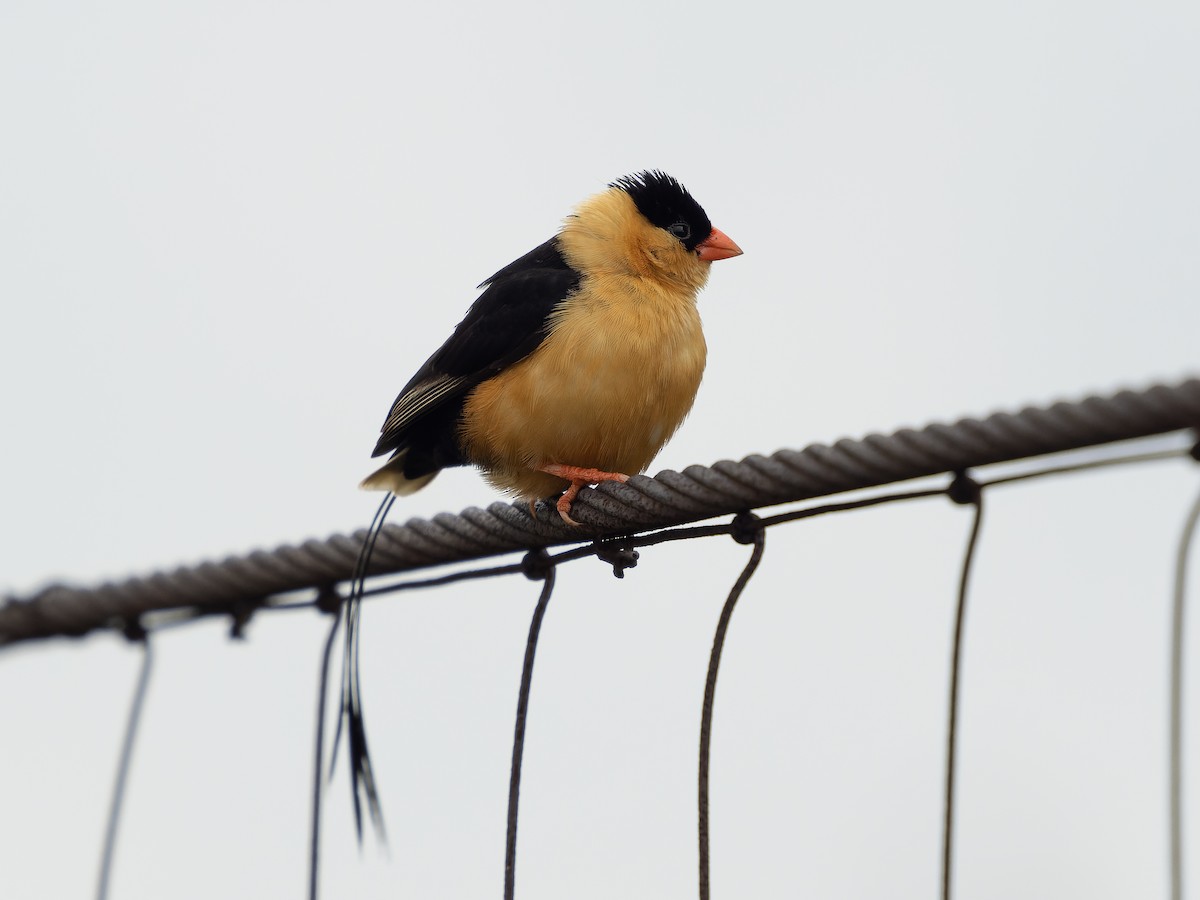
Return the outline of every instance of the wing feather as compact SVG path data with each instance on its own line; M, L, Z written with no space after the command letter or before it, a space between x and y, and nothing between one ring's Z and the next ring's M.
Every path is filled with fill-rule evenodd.
M485 282L486 288L444 344L421 367L397 397L384 424L373 456L402 451L412 444L415 429L432 414L462 399L472 388L533 352L546 336L551 311L579 287L580 275L566 264L554 238L495 274Z
M397 398L381 430L383 434L395 433L403 430L428 410L437 406L447 398L461 392L467 381L465 377L454 377L439 375L411 387Z

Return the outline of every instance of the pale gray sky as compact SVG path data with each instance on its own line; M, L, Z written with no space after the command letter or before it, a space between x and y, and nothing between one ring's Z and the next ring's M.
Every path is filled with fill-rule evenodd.
M53 578L83 583L366 526L377 499L354 490L393 395L463 314L478 281L551 234L574 203L625 173L658 166L679 177L747 255L717 266L701 301L711 364L693 415L651 471L1194 374L1200 318L1200 9L1193 3L532 4L7 3L0 10L0 372L7 427L0 490L0 590L25 592ZM1183 463L1013 487L991 495L968 628L957 884L963 898L1149 897L1165 891L1165 701L1169 574L1175 539L1199 478ZM763 566L733 620L718 696L713 775L713 896L930 897L936 893L949 620L968 511L929 501L772 530ZM730 540L650 549L622 582L591 561L564 568L543 632L529 723L517 887L521 898L695 896L695 748L705 665L718 608L747 554ZM323 620L296 613L261 617L238 644L215 622L163 634L128 796L113 897L299 897L304 884L312 709ZM355 849L344 769L328 796L325 897L494 897L502 885L504 809L515 690L536 585L514 578L373 602L366 611L363 659L370 732L392 839L391 855ZM6 898L88 896L137 652L103 635L0 653L0 890ZM398 505L395 521L495 500L478 475L463 469Z

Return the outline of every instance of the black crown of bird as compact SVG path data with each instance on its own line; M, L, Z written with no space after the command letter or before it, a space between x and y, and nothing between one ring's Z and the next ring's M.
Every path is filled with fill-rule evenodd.
M372 455L391 454L390 460L362 482L364 488L406 495L422 488L443 468L475 464L492 485L529 501L532 513L538 500L556 497L559 516L572 526L571 504L582 486L623 480L646 469L692 408L706 362L706 345L695 301L714 261L741 255L741 248L712 224L702 208L680 182L661 171L649 170L621 178L579 205L554 237L498 271L479 286L484 289L445 343L419 368L394 401Z

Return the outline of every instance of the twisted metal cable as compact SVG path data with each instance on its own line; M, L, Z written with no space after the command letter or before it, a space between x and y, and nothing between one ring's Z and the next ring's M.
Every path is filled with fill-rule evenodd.
M571 509L582 528L567 527L551 509L542 507L533 519L523 503L501 503L384 527L368 574L381 575L690 522L776 504L803 500L949 472L1200 426L1200 378L1180 383L1007 413L850 440L730 461L643 476L582 491ZM274 595L302 589L326 590L351 577L366 530L314 540L88 588L54 584L27 598L11 597L0 607L0 646L37 638L84 635L98 628L119 627L149 611L188 609L217 613L233 610L253 610Z

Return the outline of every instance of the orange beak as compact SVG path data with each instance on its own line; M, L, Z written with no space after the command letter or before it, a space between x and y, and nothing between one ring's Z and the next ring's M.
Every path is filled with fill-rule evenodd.
M744 253L730 238L718 229L714 228L710 235L696 246L696 250L701 260L712 261L735 257Z

